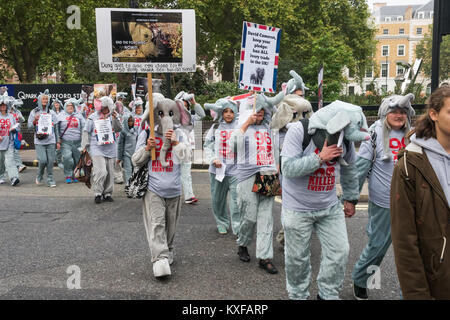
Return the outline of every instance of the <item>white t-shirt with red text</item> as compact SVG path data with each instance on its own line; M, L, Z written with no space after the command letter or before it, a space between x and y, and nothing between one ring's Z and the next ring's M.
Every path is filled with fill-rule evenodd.
M375 131L377 135L376 144L376 158L369 176L369 200L379 206L385 208L390 208L390 196L391 182L394 166L397 162L398 153L400 149L405 147L405 132L402 130L390 130L389 135L389 147L391 158L389 161L383 161L382 158L384 154L383 145L382 122L379 120L374 123ZM362 142L357 156L371 161L373 157L373 147L370 140Z

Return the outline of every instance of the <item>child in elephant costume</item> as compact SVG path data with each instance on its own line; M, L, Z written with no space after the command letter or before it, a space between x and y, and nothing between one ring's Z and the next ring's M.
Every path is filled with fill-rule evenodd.
M151 138L148 128L139 134L136 150L132 157L133 165L138 168L148 166L148 181L147 190L143 200L143 217L153 265L153 272L155 277L167 276L171 274L170 266L174 259L173 243L177 225L181 210L181 163L189 161L191 153L187 138L183 131L176 127L180 125L187 125L190 121L190 114L186 112L181 100L175 101L153 95L155 125L155 137ZM151 149L156 151L156 160L151 160ZM149 107L143 115L148 115Z
M7 172L11 185L16 186L19 182L19 173L14 158L14 142L13 135L20 130L20 123L17 124L13 116L9 111L15 100L13 97L9 97L6 92L5 95L0 96L0 184L4 184L5 180L4 173Z
M89 152L93 162L92 187L95 198L95 203L99 204L103 201L109 202L113 202L112 194L114 189L114 160L117 156L116 133L122 131L122 125L118 118L117 112L113 111L114 107L114 101L110 98L105 96L94 102L95 106L95 112L88 117L82 136L82 149L86 150L89 148Z
M58 98L54 98L52 102L52 106L51 110L57 115L57 120L60 113L64 111L62 105L63 107L63 103ZM56 160L57 164L60 169L64 169L63 161L62 158L62 154L61 149L57 148L56 148Z
M186 111L190 113L191 117L191 121L188 125L181 126L189 140L190 145L192 150L196 149L195 148L195 142L194 127L195 121L199 121L205 117L205 112L201 106L195 100L194 94L189 94L183 91L181 91L176 95L175 100L180 100L183 104ZM181 171L182 175L183 194L184 194L185 203L189 204L193 204L199 201L195 196L193 191L191 171L192 161L188 161L190 162L183 163Z
M74 99L69 99L65 101L64 110L60 112L57 118L57 124L60 134L57 138L57 144L59 144L62 156L63 167L65 179L67 184L79 182L74 176L74 169L80 159L81 153L81 140L82 134L85 124L85 120L83 116L76 112L78 104L78 100Z
M132 114L128 114L130 115L124 117L123 124L123 128L120 134L118 144L117 164L120 166L120 162L122 162L124 171L124 179L126 184L128 185L128 182L133 172L133 167L132 163L131 158L134 153L136 149L136 145L139 134L138 135L139 126L135 126L135 119Z
M405 136L410 130L412 117L416 114L410 103L415 98L412 93L405 96L395 95L387 97L383 100L378 112L379 119L369 129L372 139L361 144L356 163L359 175L359 185L360 191L367 177L369 181L369 222L366 229L369 240L354 268L352 274L354 285L354 295L357 300L368 300L367 287L367 281L370 275L367 268L374 265L379 267L391 243L391 232L390 197L391 181L394 167L397 162L397 155L399 150L405 147Z
M38 172L36 180L36 184L39 185L42 183L45 169L47 169L47 183L49 187L56 187L56 183L53 174L53 166L55 162L56 152L55 147L56 141L56 137L59 136L59 129L56 125L57 121L57 114L50 109L50 96L49 91L47 88L44 93L40 93L37 99L38 107L37 107L31 111L28 120L28 129L34 130L34 143L37 156L39 163ZM51 125L39 128L39 124L41 116L47 119L50 118ZM45 132L41 132L38 130L45 130Z
M286 135L281 155L281 164L283 175L282 188L283 192L282 205L282 223L285 234L285 265L287 290L290 299L308 299L311 276L310 255L310 240L313 229L315 229L322 247L322 261L317 281L319 290L318 299L339 299L339 295L344 279L349 250L345 218L353 216L355 212L355 205L359 197L358 185L353 182L358 178L355 163L356 155L353 141L367 140L371 136L361 130L367 130L366 120L360 107L339 101L336 101L313 114L309 120L308 128L302 121L292 125ZM340 181L343 189L344 211L336 193L336 170L340 170ZM341 136L341 131L345 135L342 143L337 137ZM339 158L345 160L345 166L340 164Z
M212 207L219 234L226 234L230 225L230 219L233 234L237 235L239 233L240 217L240 212L237 206L237 193L236 189L238 181L237 174L237 155L230 145L230 138L232 133L237 127L238 107L236 103L226 98L217 100L215 104L205 104L205 109L214 110L216 115L215 120L220 121L210 128L205 139L204 148L207 160L210 164L209 170L210 176ZM223 167L224 165L225 169L223 180L216 179L216 171ZM229 217L227 210L227 197L229 193Z

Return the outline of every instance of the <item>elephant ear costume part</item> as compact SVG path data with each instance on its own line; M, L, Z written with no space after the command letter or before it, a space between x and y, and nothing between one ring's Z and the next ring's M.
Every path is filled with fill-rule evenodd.
M312 107L309 101L295 94L287 94L277 107L277 112L272 116L271 128L279 130L283 128L289 123L293 123L303 119L303 114L306 113L304 118L310 118L313 113Z
M67 106L70 104L72 104L74 109L75 110L71 113L76 113L77 108L79 104L79 100L73 99L75 98L72 98L65 100L64 107L64 111L69 114L67 110Z
M412 108L411 103L415 98L413 94L410 93L404 96L398 95L392 95L387 97L383 99L378 111L378 115L382 124L382 136L383 152L382 161L391 161L391 156L389 144L389 132L391 128L388 123L386 118L388 113L395 111L396 109L400 109L406 111L407 119L404 128L401 130L404 130L405 134L410 131L411 127L411 122L412 118L415 114L415 110Z
M238 103L234 101L228 99L228 97L226 98L222 98L216 101L214 104L207 103L206 102L204 106L206 110L209 110L214 112L214 121L218 121L220 122L223 118L223 111L228 108L232 110L235 115L235 119L237 119L238 113Z
M288 81L286 88L286 93L288 94L292 94L295 90L300 89L304 92L310 88L306 87L301 76L293 70L292 69L289 73L293 78Z
M355 142L358 141L369 140L370 136L368 130L367 122L361 107L337 100L326 106L320 109L311 116L309 120L308 134L312 136L316 135L322 138L320 139L314 139L322 142L318 145L319 149L322 149L324 140L326 139L329 145L337 144L341 135L342 135L344 139ZM347 164L342 157L339 157L340 164L346 166Z
M6 94L1 96L0 97L0 104L5 104L7 107L6 112L7 112L12 108L15 101L14 97L9 96Z

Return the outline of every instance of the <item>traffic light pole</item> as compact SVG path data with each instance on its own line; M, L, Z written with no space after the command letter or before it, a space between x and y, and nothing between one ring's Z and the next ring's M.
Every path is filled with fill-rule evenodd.
M440 31L441 7L441 0L434 0L434 8L433 31L432 54L431 87L432 92L439 87L439 76L440 54L440 45L442 40L442 36Z

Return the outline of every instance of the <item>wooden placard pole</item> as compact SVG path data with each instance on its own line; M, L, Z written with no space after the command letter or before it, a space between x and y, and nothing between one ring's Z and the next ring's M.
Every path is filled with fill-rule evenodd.
M154 126L154 111L153 102L152 81L152 73L147 73L148 83L148 92L149 112L149 125L150 137L153 138L155 137ZM151 157L152 161L156 161L156 153L155 148L151 148Z
M254 96L253 111L253 115L256 111L256 104L257 94L255 91Z

